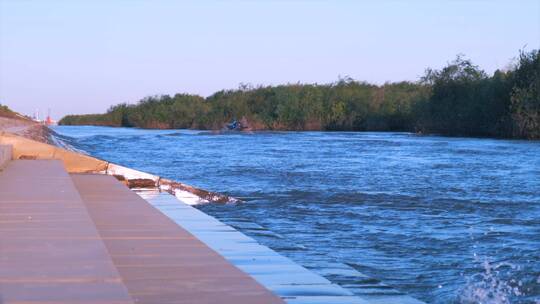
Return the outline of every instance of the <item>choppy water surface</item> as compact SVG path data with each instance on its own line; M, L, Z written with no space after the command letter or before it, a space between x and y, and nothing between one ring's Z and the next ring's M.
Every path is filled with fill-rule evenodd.
M429 303L540 303L540 142L417 136L405 133L347 133L295 132L215 135L208 132L181 130L148 130L94 127L57 127L58 131L74 146L98 157L204 188L244 199L246 203L233 205L200 205L200 209L232 225L294 260L332 278L332 265L347 265L373 278ZM345 286L350 283L345 275L336 282Z

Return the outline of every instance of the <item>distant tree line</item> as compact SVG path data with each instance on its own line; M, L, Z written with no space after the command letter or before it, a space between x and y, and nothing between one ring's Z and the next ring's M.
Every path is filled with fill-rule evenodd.
M230 120L245 118L253 130L401 131L432 133L455 136L481 136L515 138L540 139L540 54L537 49L530 52L521 52L514 66L505 71L497 70L491 77L470 61L460 56L440 70L428 69L424 77L416 82L401 82L376 85L344 78L330 84L292 84L273 86L257 86L241 85L238 89L219 91L206 98L197 95L183 94L148 97L135 104L120 104L112 107L104 114L68 115L59 122L63 125L94 125L168 129L172 128L219 129Z

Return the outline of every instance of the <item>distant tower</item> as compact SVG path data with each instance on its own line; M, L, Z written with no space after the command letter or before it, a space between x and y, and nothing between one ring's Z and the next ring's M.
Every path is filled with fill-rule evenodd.
M48 114L46 119L45 122L46 125L51 125L53 124L52 120L50 116L50 107L48 110Z

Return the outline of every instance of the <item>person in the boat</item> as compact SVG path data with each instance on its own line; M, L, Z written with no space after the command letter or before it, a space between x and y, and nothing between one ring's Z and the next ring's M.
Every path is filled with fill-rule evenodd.
M233 130L237 129L238 127L239 129L239 124L237 120L235 118L232 122L227 125L228 129Z

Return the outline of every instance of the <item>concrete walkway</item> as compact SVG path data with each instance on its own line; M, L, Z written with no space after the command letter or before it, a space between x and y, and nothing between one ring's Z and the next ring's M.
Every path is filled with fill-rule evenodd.
M120 183L113 176L99 175L76 175L72 178L88 209L118 271L132 298L138 303L252 303L283 303L281 299L273 294L250 277L228 262L224 258L153 207L139 196Z
M35 160L29 161L21 160L11 162L0 174L0 303L82 303L86 304L111 303L133 303L82 201L68 174L64 170L62 162L51 160L41 161Z
M140 303L283 303L283 301L168 218L111 176L97 175L68 175L60 160L18 160L10 162L0 174L0 303L64 303L95 304L108 303L117 304Z

